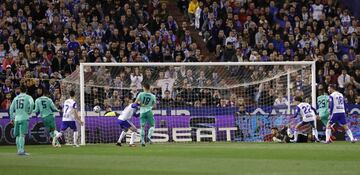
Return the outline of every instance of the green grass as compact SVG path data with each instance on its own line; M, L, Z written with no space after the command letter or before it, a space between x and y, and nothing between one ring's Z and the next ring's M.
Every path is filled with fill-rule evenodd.
M36 146L32 146L26 145L26 150L32 154L28 157L20 157L15 154L16 146L0 146L0 175L14 175L18 174L35 175L45 174L54 175L67 175L74 174L79 175L83 174L88 175L119 175L128 174L135 175L139 174L144 175L229 175L240 174L245 175L250 174L297 175L318 174L335 175L351 174L360 175L360 143L354 144L344 142L338 142L328 145L311 143L305 144L283 144L261 143L201 143L179 144L159 144L149 145L145 148L139 147L132 148L125 146L120 148L109 144L88 145L80 148L74 148L69 146L65 146L55 149L48 145Z

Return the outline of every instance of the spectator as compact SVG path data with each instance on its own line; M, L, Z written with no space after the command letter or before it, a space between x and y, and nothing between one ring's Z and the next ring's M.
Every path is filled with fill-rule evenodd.
M137 66L135 69L134 67L134 72L130 74L131 83L131 87L132 85L134 86L138 89L141 89L142 85L141 84L143 80L143 76L141 72L140 74L139 68Z
M157 82L157 87L160 87L161 89L162 94L162 98L165 98L166 94L166 92L169 92L171 95L173 91L174 82L175 84L175 79L172 79L174 78L164 76L164 78L163 79L159 79Z
M1 33L0 54L0 76L1 88L0 97L4 99L5 91L12 90L24 83L35 94L34 86L51 88L55 102L60 103L62 78L74 73L80 62L163 62L168 61L185 62L202 61L205 54L196 43L195 38L186 22L178 25L178 21L167 8L167 4L152 0L148 3L140 1L132 2L123 1L119 3L110 1L93 3L85 0L68 2L56 1L50 4L42 0L34 4L32 1L5 1L1 3L4 16L0 16L0 21L6 21L6 25L0 26ZM194 0L190 1L178 0L182 12L188 13L190 8L191 24L194 25L196 18L196 29L200 30L207 47L218 61L289 61L318 60L317 70L322 69L317 75L318 82L326 86L335 83L342 87L344 92L359 94L360 81L357 73L360 63L358 36L358 20L337 2L331 3L319 0L303 3L268 1L259 3L250 1L218 1ZM214 87L232 84L229 80L224 78L226 70L206 70L205 73L212 76L204 78L200 70L193 70L189 74L186 67L183 71L174 71L160 70L171 75L172 79L181 82L186 78L185 86L180 82L181 88L186 88L190 85L193 102L215 105L220 104L221 99L204 97L199 100L199 92L192 87L199 85ZM86 77L91 77L96 85L106 83L119 88L129 88L132 81L131 76L132 70L127 68L96 73L90 68L86 68ZM257 102L264 105L273 102L276 92L284 92L284 88L278 90L275 85L279 82L270 81L257 97L251 92L245 92L250 96L244 97L247 101ZM258 70L245 68L241 70L229 69L234 77L248 73L253 80L269 75L278 75L275 70ZM143 75L143 81L154 81L158 72L157 68L148 70L138 69L138 75ZM298 88L306 89L309 84L308 74L301 73L299 77L292 77ZM98 88L94 94L99 104L106 102L98 96L104 92ZM113 101L122 105L128 103L124 97ZM345 84L341 81L342 69L346 69ZM18 9L13 13L11 8L14 3ZM174 87L179 88L179 83L175 82ZM93 4L94 8L84 8ZM299 83L296 78L304 81ZM119 92L120 96L127 93ZM209 95L214 96L215 92Z
M341 75L339 75L337 81L339 86L340 92L344 93L345 92L345 88L349 85L351 81L350 77L347 73L347 70L345 69L343 69Z
M8 110L10 107L12 100L11 101L12 96L10 92L6 93L5 94L5 98L1 103L1 109L4 110Z
M166 90L163 97L162 96L161 103L160 101L161 106L166 107L174 107L174 100L171 96L171 92L168 90Z
M198 0L191 0L188 6L188 13L191 24L189 25L194 26L194 22L196 21L194 21L196 9L197 9L199 5Z
M277 98L276 97L274 104L272 105L277 106L287 106L289 104L288 100L284 97L282 93L278 93Z

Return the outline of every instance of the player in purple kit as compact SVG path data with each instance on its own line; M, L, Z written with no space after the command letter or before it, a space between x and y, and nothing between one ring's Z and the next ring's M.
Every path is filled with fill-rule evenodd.
M331 135L331 127L332 125L337 123L344 128L351 142L354 143L357 141L353 136L352 132L346 124L346 119L345 121L346 114L344 97L343 96L340 92L336 91L336 86L334 85L329 85L328 89L330 96L329 100L330 116L329 121L326 127L326 139L325 143L331 143L330 139Z

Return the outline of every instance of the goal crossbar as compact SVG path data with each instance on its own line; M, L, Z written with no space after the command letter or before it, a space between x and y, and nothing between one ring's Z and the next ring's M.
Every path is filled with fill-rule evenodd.
M315 61L296 61L292 62L288 61L281 61L277 62L184 62L176 63L178 62L168 63L80 63L80 66L110 66L114 67L119 66L125 67L123 66L254 66L275 65L311 65L315 64Z

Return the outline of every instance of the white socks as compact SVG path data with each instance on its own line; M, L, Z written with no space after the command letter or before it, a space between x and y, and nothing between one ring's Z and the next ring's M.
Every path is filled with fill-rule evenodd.
M350 129L347 129L346 132L348 136L350 139L350 141L353 141L354 140L353 135Z
M151 141L151 136L153 135L155 128L156 127L150 127L148 131L148 137Z
M319 141L318 135L318 131L314 128L312 130L312 134L313 134L317 142L318 141Z
M134 143L136 136L136 132L132 132L131 134L130 143L129 142L130 145L134 144Z
M298 131L295 130L294 133L294 142L297 142L298 138Z
M77 143L78 135L78 131L74 131L73 136L73 144L75 145L79 145Z
M134 143L136 136L136 132L132 132L131 134L130 143L129 142L130 145L134 144ZM117 142L120 143L121 143L122 139L126 136L126 132L124 131L122 131Z
M120 143L121 143L122 139L126 136L126 132L124 131L122 131L117 142Z
M326 142L329 142L330 141L331 133L331 129L330 128L326 128L325 132L326 138Z
M54 131L55 135L56 140L57 139L61 137L62 135L62 133L57 131Z

